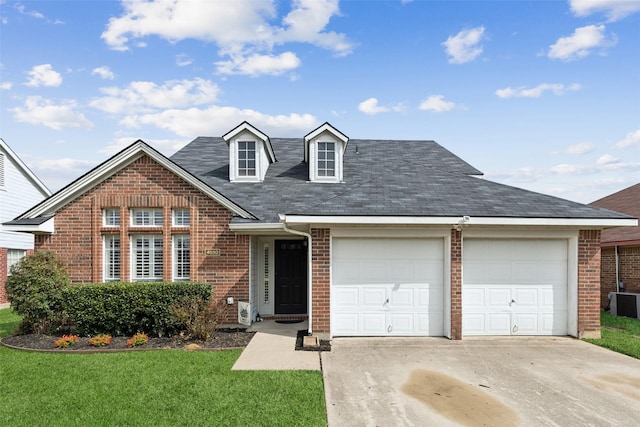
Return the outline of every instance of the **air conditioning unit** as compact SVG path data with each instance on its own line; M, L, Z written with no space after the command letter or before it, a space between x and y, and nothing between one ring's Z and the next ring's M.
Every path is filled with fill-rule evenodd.
M610 313L615 316L622 316L640 319L640 293L613 292L609 293L610 307Z

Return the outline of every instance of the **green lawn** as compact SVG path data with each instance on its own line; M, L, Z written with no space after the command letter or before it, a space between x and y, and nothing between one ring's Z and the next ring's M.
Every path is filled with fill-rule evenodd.
M240 350L209 352L194 352L175 350L89 354L60 354L26 352L0 347L0 389L3 393L0 408L0 425L21 426L188 426L234 426L238 425L263 426L327 426L322 377L321 372L303 371L230 371L231 367L240 354ZM0 310L0 335L5 336L17 326L19 319L8 309Z
M601 333L602 337L600 340L584 339L586 341L612 350L621 353L640 359L640 320L618 316L613 316L608 312L601 312Z

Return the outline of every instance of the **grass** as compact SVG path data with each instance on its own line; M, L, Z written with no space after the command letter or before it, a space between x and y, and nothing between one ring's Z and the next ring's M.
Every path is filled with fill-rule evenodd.
M174 350L88 354L44 353L28 352L0 347L0 388L3 392L0 408L0 425L23 426L150 426L201 425L232 426L241 425L264 426L327 426L322 377L321 372L305 371L231 371L232 366L240 354L240 350L209 352L194 352ZM6 336L19 324L19 318L8 309L0 310L0 336Z
M636 319L618 316L613 316L608 312L602 312L601 315L601 339L597 340L591 339L585 339L587 342L604 347L629 356L640 359L640 320Z

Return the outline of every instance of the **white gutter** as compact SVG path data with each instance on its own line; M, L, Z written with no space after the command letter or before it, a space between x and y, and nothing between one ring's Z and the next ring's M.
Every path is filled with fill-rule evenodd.
M458 225L464 219L464 225L501 225L510 226L563 226L586 227L603 227L638 226L638 219L586 218L528 218L506 217L473 217L469 216L443 217L397 216L320 216L298 215L285 215L282 221L291 224L334 224L357 225Z
M619 248L617 244L614 248L615 252L615 262L616 282L616 292L620 292L620 285L619 264Z
M312 279L312 237L310 233L290 229L286 223L286 215L279 214L280 219L283 227L283 230L289 233L296 235L302 236L307 238L308 244L308 261L307 272L308 301L307 305L308 317L308 333L312 334L312 326L313 322L312 315L312 296L313 292Z
M5 231L22 232L26 233L41 234L53 234L55 229L54 222L55 217L51 217L51 218L44 222L40 224L36 224L26 225L15 224L3 225L2 228Z

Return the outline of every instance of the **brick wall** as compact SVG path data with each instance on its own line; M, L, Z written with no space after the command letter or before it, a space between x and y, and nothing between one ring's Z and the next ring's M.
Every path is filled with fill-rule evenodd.
M600 305L601 301L600 292L600 264L601 260L600 243L600 230L580 230L578 240L578 338L600 338Z
M50 250L56 253L67 266L67 271L73 283L102 282L102 235L119 233L121 244L121 281L130 281L130 236L134 234L163 234L163 280L172 281L172 234L191 234L191 281L206 282L214 286L214 298L234 297L234 301L248 301L249 295L249 236L237 236L229 229L232 213L148 157L143 156L58 211L55 218L55 231L52 235L36 236L35 245L38 250ZM129 208L162 208L164 213L163 227L154 228L130 227ZM103 208L120 208L121 224L120 228L102 227L102 212ZM173 208L190 209L191 227L171 227L171 213ZM237 322L237 302L229 308L228 322ZM219 255L206 254L207 249L219 249Z
M451 232L451 339L458 340L462 339L462 233L454 229Z
M619 258L620 262L619 273L620 280L625 284L625 292L640 293L640 244L633 246L619 246ZM611 246L602 248L601 265L601 273L600 277L601 283L601 306L604 310L609 308L609 304L608 293L617 291L616 282L616 266L615 247Z
M331 267L330 262L330 229L311 229L312 241L312 282L313 288L311 313L312 311L312 332L315 334L328 334L330 330L330 271Z

